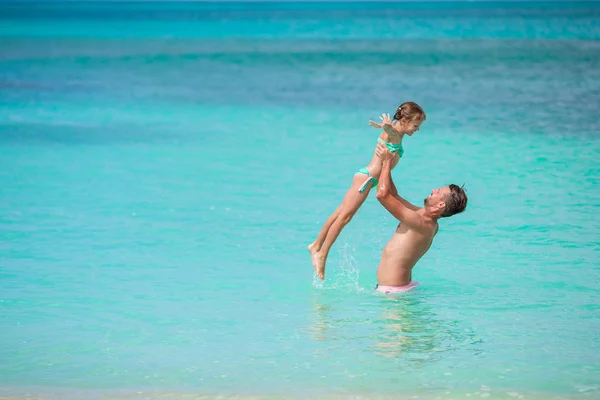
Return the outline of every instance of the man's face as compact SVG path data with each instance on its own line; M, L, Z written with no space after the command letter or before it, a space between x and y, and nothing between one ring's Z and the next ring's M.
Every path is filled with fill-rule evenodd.
M450 193L450 188L446 186L446 187L435 189L433 189L430 195L424 200L424 205L432 207L439 205L441 203L445 203L446 196Z

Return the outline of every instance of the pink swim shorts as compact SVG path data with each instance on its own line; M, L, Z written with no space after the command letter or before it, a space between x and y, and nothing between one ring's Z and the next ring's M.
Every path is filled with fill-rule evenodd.
M419 285L419 282L413 281L412 281L408 284L403 286L393 286L377 285L376 290L381 293L388 294L402 293L407 292L412 289Z

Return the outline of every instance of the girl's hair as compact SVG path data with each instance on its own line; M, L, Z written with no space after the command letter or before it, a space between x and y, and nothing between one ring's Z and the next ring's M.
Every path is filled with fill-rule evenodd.
M400 121L403 117L404 118L409 121L413 121L417 120L424 121L426 118L425 112L423 110L419 105L414 102L405 102L399 106L394 116L394 120Z

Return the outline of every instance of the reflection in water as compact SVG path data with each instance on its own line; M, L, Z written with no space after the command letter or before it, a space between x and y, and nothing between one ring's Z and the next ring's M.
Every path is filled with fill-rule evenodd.
M337 348L366 351L381 357L404 360L413 365L420 364L439 359L444 352L455 350L466 344L470 352L477 351L477 346L471 346L479 342L470 330L457 321L445 320L438 315L427 298L411 293L398 296L383 296L378 294L348 293L316 291L313 298L314 321L305 331L317 342L329 342Z
M306 331L317 341L327 341L329 337L334 336L329 332L332 330L334 323L328 316L333 312L332 307L324 303L314 302L314 309L316 316L314 324L307 328Z
M378 296L375 303L381 310L381 318L375 322L378 328L373 338L375 342L373 346L377 355L390 358L398 358L404 356L418 362L423 361L436 351L442 351L442 331L447 330L427 304L421 301L418 297L402 295L403 296Z
M415 343L415 337L410 335L415 329L415 323L414 319L416 316L407 299L387 298L383 298L381 302L385 305L380 326L383 328L381 334L376 339L374 346L376 354L384 357L395 358L401 355L403 352L410 351L410 345Z

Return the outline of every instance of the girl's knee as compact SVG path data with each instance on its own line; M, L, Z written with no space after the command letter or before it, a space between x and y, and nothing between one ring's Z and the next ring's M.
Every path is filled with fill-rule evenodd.
M342 211L338 217L344 225L348 224L352 219L354 215L354 212Z

